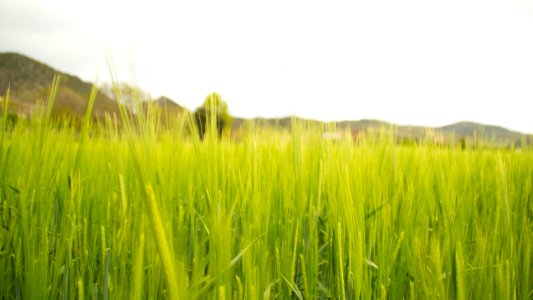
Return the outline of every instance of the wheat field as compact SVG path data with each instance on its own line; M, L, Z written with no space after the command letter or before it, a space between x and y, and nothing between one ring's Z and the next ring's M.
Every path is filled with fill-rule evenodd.
M411 145L395 143L393 127L354 138L347 132L339 132L335 125L321 126L296 122L290 129L266 128L250 122L241 131L238 138L224 136L219 140L212 129L204 141L184 130L191 122L186 117L178 118L171 129L158 126L156 109L133 123L125 113L123 127L93 123L87 116L80 131L49 119L50 109L44 108L38 117L9 126L4 115L0 140L0 295L2 299L413 299L531 299L533 291L533 149L460 148L453 145L438 145L429 140ZM328 138L327 132L335 132L335 138Z

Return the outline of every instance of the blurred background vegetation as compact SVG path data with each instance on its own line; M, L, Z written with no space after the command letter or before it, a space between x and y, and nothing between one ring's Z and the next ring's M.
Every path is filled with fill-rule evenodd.
M84 81L75 76L58 71L45 64L23 55L15 53L0 53L0 102L10 88L9 114L11 122L30 119L39 107L46 104L54 75L59 74L62 78L61 83L52 108L52 118L60 122L66 122L78 128L87 108L92 84ZM120 127L119 102L125 106L130 114L148 113L150 107L158 111L159 127L170 129L182 126L176 122L182 114L189 114L198 130L199 135L203 136L207 127L207 117L212 115L219 135L237 136L247 120L230 115L228 105L219 94L215 92L207 96L202 105L192 111L178 104L173 100L164 96L154 98L140 88L121 82L113 84L103 84L99 88L91 114L93 121L103 123L119 123L114 125ZM459 144L466 147L482 144L499 147L520 147L533 144L533 135L512 131L501 127L468 122L460 122L437 128L429 128L421 126L401 126L377 120L363 120L336 121L335 126L342 131L348 130L354 138L366 133L379 131L383 127L394 127L395 135L399 143L412 144L429 138L440 144ZM259 126L289 129L294 120L302 120L293 116L279 118L258 118L252 119ZM309 122L323 123L319 121L305 120Z

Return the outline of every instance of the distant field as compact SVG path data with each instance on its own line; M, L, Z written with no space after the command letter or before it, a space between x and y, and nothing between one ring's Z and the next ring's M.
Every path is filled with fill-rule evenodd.
M401 146L394 143L393 132L387 130L355 140L348 134L323 134L334 129L297 122L290 130L260 129L250 124L244 128L239 141L209 137L203 142L182 130L188 121L177 122L175 130L159 131L152 118L139 121L139 128L119 130L108 127L97 130L87 120L81 132L49 122L44 112L42 117L7 129L3 120L0 139L0 299L157 299L161 298L204 299L325 299L416 299L531 299L533 291L533 149L463 149L453 146L438 146L428 142Z

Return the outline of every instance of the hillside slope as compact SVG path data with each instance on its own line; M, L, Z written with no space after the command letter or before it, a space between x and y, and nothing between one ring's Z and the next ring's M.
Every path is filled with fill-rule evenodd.
M488 125L471 122L459 122L439 128L442 132L453 133L459 138L468 137L482 137L486 139L505 140L518 140L522 138L523 134L513 131L507 129L502 127L492 125Z
M57 114L68 114L83 115L86 110L92 85L75 76L58 71L47 65L20 54L14 53L0 53L0 95L4 95L9 85L10 93L11 108L15 113L24 115L31 116L38 102L43 103L47 101L48 96L53 79L56 74L61 75L60 87L54 105L53 112ZM93 110L92 117L102 117L106 114L118 114L118 108L117 103L105 95L99 92L97 95Z

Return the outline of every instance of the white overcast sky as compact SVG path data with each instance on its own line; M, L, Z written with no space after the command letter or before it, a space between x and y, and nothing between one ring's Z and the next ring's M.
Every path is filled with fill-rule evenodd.
M40 60L58 69L90 81L105 82L109 77L106 55L111 54L119 80L136 84L154 96L165 95L192 110L202 103L207 94L217 90L228 103L231 114L244 117L293 115L324 120L352 120L372 118L403 124L438 126L464 120L500 125L524 132L533 133L533 0L391 0L315 1L311 0L227 1L146 1L1 0L0 5L0 51L16 51Z

